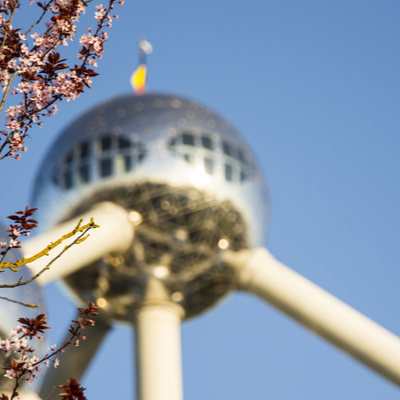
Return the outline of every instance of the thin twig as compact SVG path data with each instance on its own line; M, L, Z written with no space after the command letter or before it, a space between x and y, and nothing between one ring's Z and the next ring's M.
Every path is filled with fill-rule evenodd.
M29 303L24 303L16 300L10 299L6 297L0 296L0 299L15 303L28 307L34 308L38 308L40 306L38 305L37 305Z
M16 382L12 393L11 398L10 400L13 400L16 396L17 398L17 390L19 386L19 378L16 378Z
M57 387L58 386L54 386L50 392L43 400L47 400L51 395Z
M5 44L7 36L7 32L5 30L4 32L4 36L2 44L0 48L0 55L1 53L2 55ZM15 7L11 12L8 26L11 27L12 20L15 12Z
M47 270L49 269L51 265L67 251L71 247L76 244L82 243L89 235L85 236L88 231L93 228L98 226L92 226L85 229L83 233L71 243L68 245L54 258L40 271L35 275L26 281L22 281L23 277L21 276L17 283L13 284L4 284L0 285L0 288L13 288L25 285L31 282L36 279L41 275ZM8 263L2 263L8 265L5 267L10 267L10 264L16 268L16 264L20 263L18 267L26 264L32 261L28 259L19 260L15 264ZM44 250L37 254L45 253L39 256L37 255L31 258L38 256L36 259L41 257L43 255L48 253L48 249L51 245ZM63 238L59 239L61 242Z
M12 82L18 73L18 71L15 71L11 78L10 78L8 82L7 87L1 101L0 106L0 115L1 117L2 110L7 97L10 89L11 87Z
M23 34L26 35L34 28L34 27L40 23L47 11L47 10L49 7L54 1L55 0L51 0L45 7L43 10L43 12L39 19L29 28L30 29Z

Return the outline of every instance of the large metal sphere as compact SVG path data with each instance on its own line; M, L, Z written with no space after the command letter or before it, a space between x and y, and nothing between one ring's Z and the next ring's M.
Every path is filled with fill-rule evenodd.
M138 222L132 247L124 254L111 254L66 278L65 282L77 297L85 301L103 300L104 309L113 318L124 321L131 318L130 313L143 296L145 275L152 274L163 280L173 299L185 307L186 317L194 316L212 305L234 286L232 271L217 262L217 253L219 249L228 247L235 250L262 245L268 210L266 188L252 154L237 131L226 121L209 109L195 102L173 96L152 94L141 96L128 95L111 100L91 110L67 127L50 150L39 172L34 193L34 203L39 209L40 226L47 228L88 210L99 201L112 201L126 208Z

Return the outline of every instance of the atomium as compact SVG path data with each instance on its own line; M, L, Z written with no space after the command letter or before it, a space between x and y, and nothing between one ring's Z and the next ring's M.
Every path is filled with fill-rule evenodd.
M164 95L121 96L93 109L67 127L50 150L39 172L35 188L34 203L40 210L38 219L42 229L49 230L49 235L39 236L39 242L74 224L78 216L88 217L91 211L105 228L98 236L92 235L93 242L80 245L64 258L63 270L55 271L78 302L94 301L103 309L93 337L95 343L85 348L78 361L71 355L65 368L47 374L40 394L45 394L54 386L55 376L69 377L69 364L81 377L114 320L134 325L138 399L147 399L182 398L182 384L180 352L180 322L207 310L232 290L243 290L258 296L395 383L400 383L400 341L397 337L279 262L261 245L268 209L266 188L252 154L241 137L227 122L212 111L190 100ZM54 226L63 222L67 223L59 228Z
M257 247L262 244L268 211L266 187L253 156L240 134L225 120L209 109L193 101L174 96L153 94L141 96L128 95L116 98L92 109L67 127L53 145L41 167L37 178L33 200L39 211L38 219L42 228L46 229L86 212L97 202L111 201L125 208L135 225L135 236L131 247L123 254L107 254L101 259L64 278L64 282L77 299L86 302L102 299L105 311L110 318L122 321L131 321L133 311L143 297L144 283L150 274L162 280L172 300L184 306L186 319L196 315L213 305L235 286L234 275L230 269L218 261L217 254L220 249L229 248L235 250Z

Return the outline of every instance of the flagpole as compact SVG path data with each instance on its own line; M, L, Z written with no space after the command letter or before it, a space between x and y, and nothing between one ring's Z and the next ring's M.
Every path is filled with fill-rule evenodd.
M143 37L140 37L138 42L139 54L139 64L137 68L133 73L131 77L131 84L136 95L141 95L145 94L146 90L147 74L147 54L151 53L153 49L152 45Z

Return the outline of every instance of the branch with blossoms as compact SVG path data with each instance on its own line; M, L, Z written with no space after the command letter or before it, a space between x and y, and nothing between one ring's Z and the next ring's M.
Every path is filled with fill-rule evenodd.
M90 236L86 233L91 229L99 228L99 225L95 224L93 217L88 224L82 225L83 220L81 219L75 228L54 242L52 242L44 249L33 256L26 258L25 257L14 262L9 262L3 261L7 253L14 248L20 248L20 242L16 239L22 235L29 236L31 229L37 226L37 221L33 220L26 220L26 217L33 214L32 210L37 210L35 209L30 209L26 206L25 212L19 211L14 215L6 217L16 221L16 225L11 224L7 230L9 232L10 242L0 242L0 247L4 249L0 254L2 257L0 260L0 273L7 268L17 273L19 267L31 263L44 256L48 256L49 252L66 240L79 233L80 234L72 243L65 247L61 253L50 263L52 263L57 259L67 250L75 244L79 244L85 241ZM0 285L0 287L10 287ZM22 214L21 218L18 214ZM46 267L45 269L50 269Z
M87 33L81 36L79 41L78 62L70 64L62 55L62 48L72 41L76 33L79 17L86 12L92 0L65 0L29 1L30 6L34 3L41 9L39 17L25 32L13 26L17 12L23 6L27 5L27 0L0 0L0 86L3 94L0 99L0 116L11 94L19 97L5 112L5 129L0 131L0 160L9 157L18 159L23 151L28 151L25 142L31 128L36 125L42 127L42 118L54 115L58 110L58 103L64 100L68 102L78 97L86 87L90 88L93 78L98 75L92 68L97 67L97 61L102 58L107 37L106 27L112 27L112 19L117 18L112 12L116 5L122 5L125 0L105 0L106 6L100 5L96 6L95 18L98 24L95 29L87 28ZM18 320L22 325L11 332L11 338L0 340L0 349L8 356L15 354L5 369L7 378L16 381L11 395L3 394L0 400L15 400L19 398L17 390L23 380L30 382L34 380L42 365L58 364L58 359L54 357L68 346L78 346L80 339L85 339L79 331L94 323L89 317L96 315L98 308L91 302L86 309L79 309L82 315L70 328L71 338L57 350L53 345L42 359L32 354L34 349L28 346L28 340L32 340L49 327L43 313L34 319L22 318ZM92 218L89 224L83 225L81 220L75 229L47 247L33 257L17 260L14 264L4 261L7 254L14 249L20 247L20 236L28 236L37 223L32 217L35 209L26 209L8 217L13 221L7 230L10 241L0 243L0 273L7 268L17 272L19 267L46 255L55 247L72 236L78 234L77 238L67 246L37 274L23 282L22 277L14 284L2 284L0 288L10 288L28 284L39 276L70 247L85 240L89 230L97 227ZM66 400L86 400L83 389L75 379L71 379L66 385L59 385L65 392L59 395ZM34 28L44 25L43 33L34 32ZM18 301L0 297L0 298L26 305Z
M19 211L12 215L7 217L15 222L15 224L11 224L7 230L9 233L10 243L0 242L0 247L4 249L0 254L0 274L6 269L10 269L16 273L21 266L31 263L44 256L48 256L49 252L66 240L79 233L80 234L43 268L36 274L24 281L22 277L15 283L11 284L1 284L0 288L13 288L25 285L36 279L47 270L49 269L52 264L68 250L73 246L81 243L89 237L88 231L99 227L92 218L88 224L82 225L82 220L80 220L76 227L70 232L64 235L56 241L51 243L43 250L31 257L19 259L14 262L9 262L3 261L8 252L14 248L21 248L18 238L23 235L29 236L31 230L37 226L37 221L30 218L36 210L35 208L29 210L27 205L24 211ZM26 303L0 296L0 300L5 300L29 307L38 307L37 305Z
M6 157L20 158L20 151L26 151L25 140L30 129L35 125L42 126L41 118L54 115L58 111L57 103L63 100L69 101L75 99L84 91L84 86L91 88L92 78L98 75L90 66L97 67L97 62L102 56L108 36L104 28L112 26L112 19L118 15L110 15L116 4L122 5L125 0L108 0L108 6L98 5L95 14L97 29L87 28L88 33L79 38L81 47L78 54L78 58L81 62L73 67L68 66L57 50L61 46L67 46L74 38L79 17L85 12L91 0L51 0L47 3L37 2L38 6L43 10L40 17L25 34L20 33L21 29L14 29L12 23L15 12L20 8L20 0L0 0L0 37L1 49L0 70L0 86L3 92L3 96L0 103L0 115L4 106L8 93L22 95L22 101L17 105L9 107L6 111L6 129L0 132L4 137L0 147L0 160ZM44 20L45 16L49 17L45 23L46 29L43 34L34 33L29 36L34 40L33 45L29 50L27 35L33 28ZM16 78L20 81L16 86L11 88Z
M25 211L18 211L13 215L8 216L7 218L15 221L15 225L11 224L7 230L9 233L10 240L8 244L5 242L0 242L0 247L5 250L0 251L0 271L2 270L1 265L6 255L11 249L16 248L21 248L20 243L18 239L21 236L29 236L32 229L37 227L37 221L33 219L27 219L32 216L37 209L36 208L28 209L28 206L26 205Z
M72 242L68 245L64 247L62 251L55 257L40 271L29 279L24 281L20 278L16 284L1 284L0 288L13 288L27 284L38 278L43 273L50 268L50 266L68 250L73 246L81 243L86 240L89 236L87 233L90 229L98 228L100 226L95 224L92 217L91 223L81 226L82 220L80 220L76 228L72 231L64 235L56 241L51 243L42 251L31 257L20 259L13 263L5 262L0 263L0 273L7 268L17 273L19 267L31 263L44 256L49 254L49 252L65 240L73 236L78 232L82 233Z
M3 393L0 400L15 400L19 399L19 395L17 391L21 381L26 381L31 384L37 376L43 365L48 367L52 362L55 368L59 365L59 360L55 356L64 352L68 346L79 346L79 340L86 340L85 336L80 332L89 325L94 326L95 323L92 318L98 314L98 307L93 303L89 303L86 309L78 308L81 316L77 320L73 320L69 330L71 334L69 338L63 345L56 349L56 344L49 348L50 352L41 358L32 354L35 350L28 345L28 341L36 338L40 340L43 338L39 335L50 328L46 322L46 318L43 313L32 319L28 318L21 318L17 321L23 325L12 330L10 339L0 340L0 350L4 352L7 358L14 352L15 355L5 369L5 377L16 380L10 397ZM59 395L65 399L70 400L77 399L86 400L83 394L84 390L75 379L71 379L66 385L58 385L66 392Z

